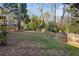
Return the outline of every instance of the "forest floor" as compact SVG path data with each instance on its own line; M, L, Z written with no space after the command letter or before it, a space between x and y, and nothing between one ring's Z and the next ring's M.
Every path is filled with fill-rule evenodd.
M69 46L71 45L66 45L63 43L62 43L55 39L45 33L35 32L9 32L7 35L7 45L5 46L0 46L0 56L60 56L75 55L79 55L79 49L75 47ZM74 51L76 52L73 52Z

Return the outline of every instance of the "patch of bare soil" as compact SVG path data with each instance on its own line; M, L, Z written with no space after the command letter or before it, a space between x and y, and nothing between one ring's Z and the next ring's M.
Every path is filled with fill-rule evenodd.
M40 55L45 56L56 56L57 54L57 56L61 55L65 55L64 50L58 49L45 49L39 48L36 44L29 40L30 41L26 40L17 40L15 34L16 33L8 33L7 38L7 45L5 46L0 46L0 56L42 56Z

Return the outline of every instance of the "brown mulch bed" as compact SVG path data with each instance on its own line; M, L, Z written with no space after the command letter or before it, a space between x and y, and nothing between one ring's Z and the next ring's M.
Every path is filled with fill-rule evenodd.
M36 45L36 44L29 40L30 41L26 40L17 40L14 33L8 33L7 38L7 45L5 46L0 46L0 56L57 56L62 55L60 56L65 55L64 50L54 49L56 48L50 49L44 49L40 48L37 46Z

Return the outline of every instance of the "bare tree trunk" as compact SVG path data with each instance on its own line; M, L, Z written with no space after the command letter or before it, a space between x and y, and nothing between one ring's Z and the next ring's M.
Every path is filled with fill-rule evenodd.
M64 17L65 13L65 9L66 5L64 3L63 6L64 4L63 9L63 14L61 18L61 22L60 27L62 30L62 24Z
M55 21L54 25L56 26L56 2L54 5L55 10L54 11L54 23Z
M51 4L51 8L52 14L52 16L54 12L54 18L53 16L54 20L54 25L56 25L56 2L53 6L53 4ZM54 10L53 8L54 5Z
M40 8L41 18L43 21L44 23L43 11L43 4L41 4Z
M18 31L22 30L21 29L21 17L20 12L21 14L20 4L18 2Z
M38 7L40 14L41 18L43 21L43 27L42 25L43 29L45 26L44 17L43 12L43 8L44 4L42 3L38 5Z

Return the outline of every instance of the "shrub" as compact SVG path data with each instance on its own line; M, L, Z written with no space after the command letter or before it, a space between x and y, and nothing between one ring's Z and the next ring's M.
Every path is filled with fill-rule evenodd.
M0 29L0 45L6 45L6 40L7 30L7 26L1 26Z
M70 25L69 32L78 33L79 33L79 24L75 22L71 22Z
M1 31L0 34L0 45L6 45L6 38L7 32L5 31Z
M27 24L26 29L31 30L41 30L39 29L44 28L45 23L40 19L38 17L34 16L30 19L32 20Z
M47 30L50 31L55 32L59 32L59 28L57 26L53 26L55 25L51 22L49 22L47 26Z
M21 23L21 25L23 30L25 30L27 25L24 21Z
M7 26L0 26L0 31L7 31Z
M5 38L6 34L7 36L7 31L2 31L2 32Z

